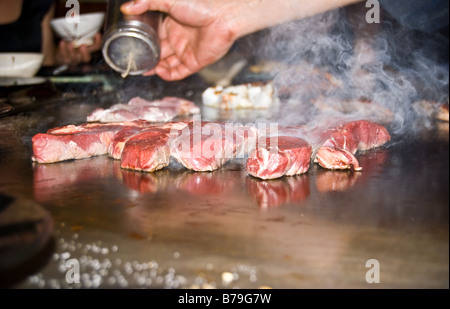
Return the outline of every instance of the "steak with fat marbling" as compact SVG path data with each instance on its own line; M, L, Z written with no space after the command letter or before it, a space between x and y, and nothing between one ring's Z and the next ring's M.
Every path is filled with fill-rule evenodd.
M255 177L263 179L272 179L279 178L283 176L291 176L305 173L309 168L312 151L312 147L301 138L290 136L278 136L276 137L269 137L260 139L258 142L257 148L251 153L247 161L246 168L248 173Z
M190 170L199 171L212 171L216 170L232 159L245 157L255 143L257 137L257 133L256 129L252 127L214 122L203 122L198 125L194 123L182 130L180 136L175 139L172 143L171 150L171 155L181 164Z
M117 104L113 105L107 109L99 108L92 112L87 118L87 122L109 122L132 121L140 119L152 122L166 122L171 120L178 116L200 113L200 108L196 106L193 102L182 98L174 97L165 97L161 100L149 101L139 97L134 97L126 104Z
M385 127L376 123L364 120L360 120L343 124L335 128L325 131L320 139L324 140L315 157L314 161L324 168L329 169L353 169L357 171L362 169L354 154L359 151L365 151L379 147L387 143L391 138L389 133Z
M32 138L33 150L33 155L32 160L41 163L51 163L74 159L82 159L94 156L107 154L109 146L116 133L126 127L134 127L142 124L138 122L122 122L124 123L101 124L83 124L78 126L72 125L51 129L44 133L37 134Z

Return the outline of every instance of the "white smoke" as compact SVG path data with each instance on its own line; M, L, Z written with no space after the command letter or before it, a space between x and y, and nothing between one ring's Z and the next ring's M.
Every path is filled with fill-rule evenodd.
M351 27L340 9L313 17L276 26L267 31L260 43L257 54L258 58L278 60L280 64L273 77L277 93L284 100L277 116L279 122L288 125L308 124L312 122L319 123L332 118L343 120L354 120L364 118L386 124L393 134L403 134L414 129L415 120L419 117L429 120L429 115L418 115L412 104L419 100L426 99L444 103L448 101L449 70L447 62L439 61L433 54L433 46L421 48L414 37L416 33L387 22L381 24L379 32L371 36L360 37L355 41L355 29ZM372 104L358 105L358 101L368 101ZM436 44L436 48L442 48L443 45Z

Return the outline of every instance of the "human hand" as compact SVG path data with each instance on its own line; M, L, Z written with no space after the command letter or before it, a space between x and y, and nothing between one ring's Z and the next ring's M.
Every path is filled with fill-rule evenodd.
M225 55L238 36L231 30L230 15L227 16L228 8L227 1L201 0L197 1L181 0L176 1L162 0L158 1L150 0L139 0L125 3L121 8L122 12L127 15L139 15L149 10L156 11L161 11L168 14L159 27L159 33L161 52L160 61L154 69L143 74L146 75L159 75L162 79L170 81L182 79L198 71L204 67L215 62Z
M148 75L156 74L166 80L177 80L182 79L217 61L225 55L237 39L253 32L285 22L314 15L362 0L284 0L281 5L280 0L156 0L136 0L122 4L121 11L126 15L140 15L148 10L165 12L167 16L159 27L159 33L161 52L160 62L154 69L143 74Z
M76 65L82 63L88 63L92 58L91 54L96 51L100 50L102 43L102 38L100 33L97 33L94 38L93 44L89 45L82 44L79 47L75 47L72 42L61 40L58 45L57 56L57 62L60 64Z

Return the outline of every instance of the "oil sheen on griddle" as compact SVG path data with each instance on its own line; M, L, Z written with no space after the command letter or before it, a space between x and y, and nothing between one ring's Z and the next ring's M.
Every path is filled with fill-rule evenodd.
M154 68L158 63L160 56L160 48L157 33L159 25L162 19L162 14L158 12L147 12L141 15L130 16L121 14L120 5L126 1L120 0L109 0L108 4L106 26L102 50L103 55L105 60L111 68L120 73L125 77L129 75L139 75Z

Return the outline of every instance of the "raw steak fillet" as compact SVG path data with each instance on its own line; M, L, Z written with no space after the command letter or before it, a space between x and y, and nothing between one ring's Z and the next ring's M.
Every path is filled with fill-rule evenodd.
M387 130L383 126L376 123L364 120L360 120L344 124L334 129L326 131L322 136L325 141L319 149L315 157L314 161L324 168L331 169L353 169L359 172L362 168L354 155L358 151L363 151L376 148L382 146L390 140L390 135Z
M157 131L164 132L170 135L172 139L178 136L180 131L190 123L187 122L171 122L161 125L149 125L142 127L125 127L116 134L110 144L108 151L109 156L115 159L121 159L122 152L125 145L128 140L135 135L142 132L147 131Z
M106 154L108 149L109 144L115 133L107 132L102 133L90 133L71 135L66 135L38 134L33 137L33 155L32 160L41 163L51 163L74 159L81 159Z
M116 104L107 109L96 109L92 114L87 117L87 122L111 122L132 121L140 119L152 122L167 122L178 116L200 113L200 108L196 106L193 102L181 98L171 97L166 97L160 100L152 101L145 100L139 97L135 97L128 102L128 104Z
M248 157L251 152L256 148L258 137L258 131L255 127L242 125L244 126L234 126L233 139L236 145L236 151L235 158L244 158Z
M257 178L266 179L272 179L279 178L283 176L291 176L305 173L309 168L312 151L312 147L302 139L296 137L286 136L279 136L275 138L271 137L265 138L265 140L260 140L257 147L248 158L246 167L249 174Z
M199 114L201 109L192 102L192 101L184 99L177 97L164 97L163 99L154 101L147 101L139 97L134 97L136 98L131 99L128 104L134 106L151 105L155 107L159 107L164 109L168 109L175 110L178 115L184 115Z
M125 127L117 133L113 138L108 148L108 154L110 157L118 160L121 159L122 152L126 142L133 136L147 129L148 128L142 127Z
M124 127L131 126L142 126L140 127L146 126L151 124L144 121L132 121L134 122L129 122L109 123L105 124L97 123L86 123L78 125L69 125L50 129L45 133L56 135L61 135L81 133L91 133L111 131L117 132Z
M347 150L342 148L331 146L332 147L323 146L319 148L314 161L324 168L333 170L354 169L355 171L359 171L363 170L354 154Z
M51 129L46 133L41 133L37 134L32 138L33 150L32 160L41 163L51 163L74 159L81 159L106 154L111 141L116 133L122 129L125 125L136 125L133 123L122 123L120 124L95 124L75 126L71 125L63 127Z
M360 165L364 167L364 173L360 173L349 170L343 171L332 171L326 170L319 172L316 178L316 187L319 192L341 191L342 192L352 188L355 184L364 182L371 178L377 169L381 169L388 159L390 153L385 149L379 149L374 151L363 154L359 159Z
M212 171L219 168L232 158L237 149L232 137L225 136L225 131L223 125L216 123L203 123L198 127L191 127L183 130L180 136L174 140L171 150L171 154L178 162L190 170L199 171Z
M171 149L171 155L181 164L190 170L199 171L213 171L223 166L226 162L239 156L245 155L245 153L251 146L251 140L256 138L257 134L256 129L249 127L241 126L235 127L232 125L228 126L222 123L203 122L197 126L193 124L183 130L180 136L173 141Z
M161 169L169 165L170 159L169 134L161 131L150 131L144 132L135 135L128 140L125 145L121 157L121 167L127 169L138 170L148 172L153 172Z

